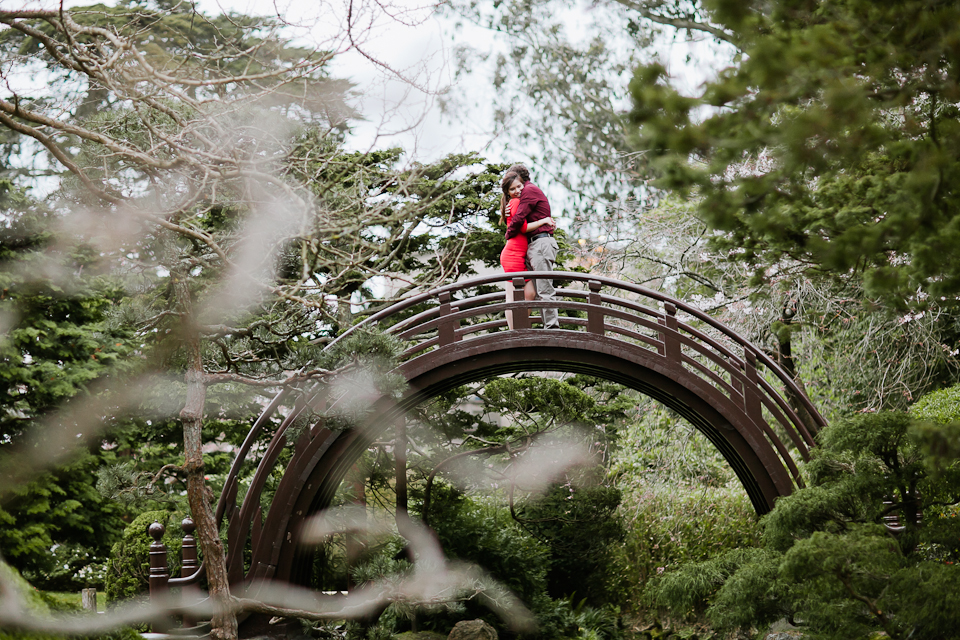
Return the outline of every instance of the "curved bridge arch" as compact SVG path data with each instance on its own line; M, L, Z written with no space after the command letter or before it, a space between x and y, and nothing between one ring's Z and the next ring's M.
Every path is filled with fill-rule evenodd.
M759 514L770 510L775 500L804 484L792 455L806 459L814 441L811 431L823 425L823 419L790 377L760 350L700 310L655 291L613 279L584 274L528 272L525 277L550 277L569 284L558 290L557 302L527 301L506 302L503 291L487 292L489 286L503 281L503 275L474 278L405 300L371 317L344 334L338 341L362 326L378 323L407 344L398 369L410 386L398 400L382 399L374 407L375 420L365 428L336 432L314 423L329 401L324 394L280 393L257 421L240 450L223 490L217 519L228 518L228 570L232 584L267 578L307 585L311 569L295 539L305 519L329 505L349 468L378 435L418 404L456 386L509 372L549 370L588 374L617 382L649 395L678 412L708 437L735 471ZM270 421L285 406L287 411L260 458L242 503L237 502L240 473ZM275 472L291 428L298 433L292 454L265 515L260 502L268 480ZM559 330L530 328L539 320L528 312L550 306L561 308ZM515 328L507 331L504 311L513 311ZM523 278L517 277L512 286L522 290ZM794 408L807 415L807 425Z

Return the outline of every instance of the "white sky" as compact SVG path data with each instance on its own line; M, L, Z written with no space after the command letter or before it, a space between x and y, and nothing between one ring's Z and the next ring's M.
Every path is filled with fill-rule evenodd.
M340 36L336 43L344 52L333 59L332 75L353 80L361 97L357 105L366 120L355 124L350 145L359 150L397 146L404 148L410 161L430 162L450 153L477 151L493 162L517 160L516 148L507 156L508 141L498 132L483 92L493 91L489 85L490 67L480 62L472 75L454 78L453 47L464 43L485 52L504 46L493 32L463 20L456 30L452 18L436 15L430 0L199 0L200 8L211 15L225 9L251 14L279 15L300 26L305 40L314 45L342 35L349 9L363 39L351 48ZM694 93L719 61L710 44L685 42L665 41L657 47L683 91ZM588 37L595 3L585 0L568 12L567 29L575 36ZM441 115L437 94L447 90L461 105L473 105L470 112L455 118Z
M453 33L452 24L434 14L434 6L425 0L386 0L389 5L372 0L334 0L327 2L304 0L199 0L200 8L210 15L226 9L249 14L279 15L295 25L302 41L313 46L330 47L342 52L334 58L330 74L354 81L359 97L355 104L364 115L364 121L354 123L350 145L359 150L399 146L406 150L409 161L429 162L450 153L486 149L493 139L483 126L476 127L442 118L437 100L444 91L454 91ZM457 35L475 45L486 39L493 46L491 34L477 26ZM356 41L351 43L343 36L351 10Z
M509 139L497 128L486 92L490 92L490 67L478 61L472 74L455 78L454 48L463 43L481 51L505 50L496 33L464 21L458 29L450 17L437 16L428 0L199 0L199 8L208 15L228 11L248 14L278 16L289 23L299 43L339 52L334 58L331 75L355 82L358 98L355 104L365 119L354 123L348 145L357 150L393 147L404 148L407 162L430 162L451 153L478 152L492 162L527 160L515 147L507 154ZM696 93L699 85L722 63L714 47L707 43L691 43L679 38L658 43L657 50L683 92ZM595 5L590 0L581 0L565 21L574 36L590 36L586 31L596 18L590 15ZM55 8L59 4L53 0L0 0L0 7ZM442 115L437 101L445 90L465 110L454 117ZM352 16L354 43L345 38L348 15ZM94 0L66 0L66 7L92 4Z

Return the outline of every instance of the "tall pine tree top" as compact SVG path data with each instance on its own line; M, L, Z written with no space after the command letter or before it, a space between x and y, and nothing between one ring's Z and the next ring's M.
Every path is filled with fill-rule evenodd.
M931 0L897 0L878 4L869 0L748 2L720 0L711 4L711 19L734 35L742 54L695 98L683 96L668 84L664 66L654 64L638 67L632 84L634 141L657 166L662 185L702 195L702 212L722 234L717 242L742 249L742 258L754 264L760 277L771 275L766 268L784 256L836 274L862 273L870 292L913 304L929 298L953 300L960 288L960 179L960 111L956 106L960 93L960 8L955 3Z

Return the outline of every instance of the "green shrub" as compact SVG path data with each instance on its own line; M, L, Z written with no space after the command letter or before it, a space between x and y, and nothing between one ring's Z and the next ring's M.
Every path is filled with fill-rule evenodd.
M866 638L881 633L893 638L960 638L960 615L955 604L960 596L960 525L953 509L960 481L960 466L954 461L929 474L924 452L912 435L917 426L912 415L893 411L855 415L826 427L818 436L821 446L806 467L811 484L777 501L773 510L763 518L763 549L737 550L707 562L685 566L648 588L660 605L667 605L676 616L701 610L717 629L727 631L763 626L784 618L801 627L804 638ZM887 516L897 516L892 530Z
M623 586L622 601L634 603L644 601L644 592L650 581L687 563L705 561L731 549L757 546L761 537L755 511L734 473L713 444L702 434L669 410L657 405L647 408L641 420L623 431L612 469L622 490L621 512L627 532L614 565Z
M14 591L22 598L25 605L27 615L40 616L49 615L52 607L48 603L52 601L55 609L64 610L72 608L64 605L64 600L55 594L47 594L36 589L23 578L17 570L0 561L0 583L7 589ZM43 633L30 633L0 629L0 640L63 640L68 636ZM89 638L89 640L141 640L141 636L131 629L120 629L111 633Z
M618 640L624 636L623 632L619 608L609 605L598 607L589 606L584 598L576 603L573 598L565 598L544 603L538 612L539 638L546 640L563 639L590 640Z
M44 600L41 593L26 581L17 570L4 562L0 561L0 583L6 588L17 594L22 599L25 604L27 611L32 614L49 614L49 606Z
M555 486L540 498L531 500L518 511L522 526L549 549L550 561L547 577L548 592L551 598L566 598L574 596L595 607L609 603L618 586L611 582L613 574L610 570L611 563L625 535L622 518L618 511L622 493L614 487L587 484L580 486L569 483Z
M627 533L620 547L616 563L628 592L624 597L632 601L642 600L646 585L653 579L685 564L706 561L732 549L754 547L760 544L760 530L755 512L748 498L738 489L704 487L696 491L684 487L650 486L645 493L632 496L623 502Z
M148 527L155 521L164 525L166 529L162 542L166 545L168 553L168 569L172 577L178 575L180 568L180 551L183 534L179 524L183 516L161 510L143 513L132 521L125 529L121 540L113 546L106 570L105 585L108 602L112 603L141 596L147 593L149 588L149 548L152 541L147 532Z
M926 394L910 408L910 414L921 420L928 420L940 424L944 424L960 420L960 385L955 385Z

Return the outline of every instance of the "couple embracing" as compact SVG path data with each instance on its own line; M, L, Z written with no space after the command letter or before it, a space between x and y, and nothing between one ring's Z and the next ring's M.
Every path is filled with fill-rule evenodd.
M507 224L506 243L500 257L501 265L506 273L526 271L552 271L559 248L553 236L556 226L552 217L548 200L540 189L530 181L529 172L525 166L517 164L508 169L501 182L503 194L501 198L501 224ZM527 280L524 289L525 300L543 299L552 301L555 297L555 290L552 279L540 279L533 282ZM550 330L559 328L557 308L543 308L543 327ZM513 285L508 281L506 289L507 302L513 302ZM512 312L507 311L508 326L513 329Z

